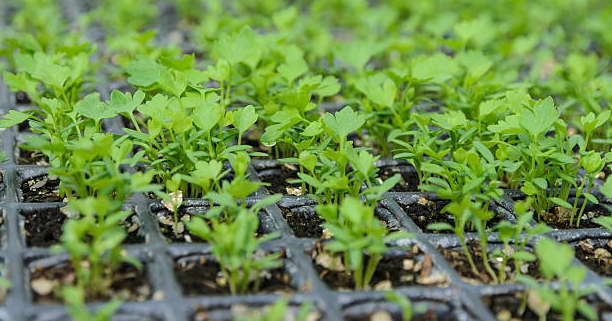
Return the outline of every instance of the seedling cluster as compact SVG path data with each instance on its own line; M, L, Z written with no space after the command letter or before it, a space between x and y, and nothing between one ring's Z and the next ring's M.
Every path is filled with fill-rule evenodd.
M118 320L133 313L148 320L496 320L597 320L611 316L612 236L612 39L609 34L612 4L605 1L492 1L223 0L96 0L7 0L0 4L0 138L0 199L2 239L0 285L0 319L33 320L43 316L46 303L63 303L60 314L79 320ZM12 305L24 299L33 312L19 311ZM137 314L151 306L151 314Z

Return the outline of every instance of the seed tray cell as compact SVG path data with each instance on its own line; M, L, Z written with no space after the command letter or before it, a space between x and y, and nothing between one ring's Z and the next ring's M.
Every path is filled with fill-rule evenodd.
M31 288L31 268L37 264L55 268L66 261L66 254L51 254L47 246L35 246L27 238L26 216L50 209L57 209L64 205L58 197L40 197L39 189L46 189L43 195L51 196L55 187L48 178L48 169L39 162L24 162L28 155L19 151L18 144L28 130L24 126L0 131L1 147L9 159L0 165L0 208L2 212L0 261L5 267L4 275L14 284L0 303L0 320L23 321L67 321L66 309L60 305L36 303ZM417 181L414 169L404 161L380 160L377 165L384 178L400 173L404 181L400 188L388 193L377 209L377 216L391 228L415 233L413 238L395 241L388 257L400 256L408 249L418 245L419 252L412 266L429 260L432 270L446 278L443 286L427 285L399 285L395 290L412 300L414 304L425 303L428 312L416 313L416 317L429 316L429 320L495 320L500 312L490 305L493 296L511 296L526 290L523 285L514 283L497 285L475 284L465 281L443 254L446 249L458 249L459 241L455 235L430 233L412 212L422 199L435 203L436 212L444 203L433 194L416 192ZM145 302L124 302L112 320L145 321L232 320L232 309L247 307L252 310L274 303L280 296L276 293L256 293L246 296L186 294L176 269L178 263L197 260L211 255L209 245L201 242L181 243L167 237L160 228L159 213L166 210L161 201L137 194L125 207L134 210L134 224L138 224L137 234L142 240L126 246L128 253L146 263L146 278L152 292ZM315 202L303 196L288 195L286 187L268 186L247 199L251 204L276 191L286 195L276 204L268 207L259 216L263 233L279 232L280 238L262 244L262 250L284 249L283 270L288 276L292 291L289 298L292 308L305 301L313 302L323 321L356 320L369 320L372 314L383 309L397 319L399 308L382 297L387 285L381 285L379 290L349 291L331 288L319 272L311 253L318 245L318 234L296 233L296 224L288 215L313 217ZM610 251L611 232L599 228L556 230L545 236L571 244L577 251L576 263L589 267L587 284L601 284L609 272L598 270L588 248ZM264 181L281 173L283 165L276 160L258 159L252 162L250 170L252 179ZM10 93L0 81L0 115L12 108L22 109L30 107L30 103L23 93ZM504 199L491 205L494 211L502 218L513 221L513 201L521 198L521 192L507 190ZM84 9L93 7L94 1L61 0L67 20L74 22ZM185 200L182 209L188 215L203 213L210 206L205 200ZM612 306L612 289L604 287L589 298L604 307ZM109 82L102 77L100 87L103 96L111 92L109 88L127 88L125 83ZM104 121L104 129L119 134L123 126L121 118ZM174 14L167 14L162 22L164 30L172 30L178 23ZM104 34L94 27L87 31L93 40L104 40ZM0 1L0 26L10 13ZM173 7L160 0L160 12L173 13ZM494 232L489 238L491 248L502 244ZM338 110L343 104L329 104L328 110ZM476 235L467 233L467 241L478 240ZM610 319L610 312L601 312L602 320ZM52 243L57 241L57 234L52 234ZM100 303L91 303L93 309ZM585 258L580 251L587 251Z

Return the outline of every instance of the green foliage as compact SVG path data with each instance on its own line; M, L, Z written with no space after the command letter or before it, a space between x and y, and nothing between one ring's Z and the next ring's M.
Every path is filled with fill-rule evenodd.
M539 314L541 319L546 319L546 315L550 308L560 313L563 321L571 321L575 320L578 313L589 320L597 320L597 313L592 306L589 305L583 297L598 290L596 285L587 286L582 284L586 276L587 270L583 267L575 265L571 262L574 258L574 252L570 245L564 244L560 244L547 238L543 238L536 244L535 251L539 261L539 267L546 281L545 283L539 283L529 276L518 276L519 280L527 285L533 291L531 295L536 295L542 303L538 310L534 311ZM558 286L554 287L550 284L554 280L558 281Z
M325 249L333 253L341 253L344 267L352 272L356 289L367 289L379 263L387 249L386 243L392 240L404 237L409 237L408 233L400 232L388 233L386 227L375 217L373 208L364 205L357 198L344 198L340 206L334 205L321 205L317 206L317 212L325 221L324 227L328 229L334 238L329 242L325 244Z
M210 225L201 218L195 217L188 225L190 232L210 243L212 247L212 253L221 267L222 272L229 285L232 294L243 294L250 291L256 291L259 287L261 278L260 271L276 268L282 265L279 253L262 255L257 252L259 244L278 236L273 234L267 234L257 239L256 234L259 224L256 213L250 213L246 210L229 223L223 223L217 220L212 220Z
M78 321L111 321L113 314L120 306L121 302L116 300L110 302L93 312L88 309L85 303L85 294L83 288L68 286L61 289L61 295L67 305L68 312L73 320Z
M140 267L142 263L124 255L121 245L127 234L120 224L129 216L129 212L115 210L111 201L102 197L97 198L89 197L69 202L69 209L79 214L79 218L71 219L64 225L60 244L53 249L57 251L66 251L70 258L71 264L75 272L77 288L85 292L86 296L92 298L103 296L110 287L110 277L122 262L128 263Z
M288 316L291 316L291 320L300 321L306 321L314 306L310 303L305 303L301 305L296 313L293 316L287 299L281 298L271 305L257 311L250 311L243 314L235 315L237 321L286 321Z

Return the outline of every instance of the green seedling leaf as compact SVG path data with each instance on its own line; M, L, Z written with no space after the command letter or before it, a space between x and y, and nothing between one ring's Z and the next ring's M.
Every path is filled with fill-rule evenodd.
M2 119L0 119L0 128L8 128L14 126L23 122L31 117L29 113L14 111L16 110L11 110L6 114L4 115Z
M238 109L233 112L234 125L238 130L241 135L255 124L258 118L258 116L254 106L251 105Z
M115 111L110 108L100 100L100 93L94 93L89 95L88 95L76 104L74 108L76 112L84 116L95 120L99 122L100 120L113 117L117 115Z
M459 72L459 68L456 61L449 57L441 53L437 53L430 57L413 62L412 71L412 77L422 81L431 81L437 83L441 83L449 79Z
M129 83L135 86L143 87L147 87L151 86L159 81L161 77L162 69L156 62L148 58L143 58L133 61L129 63L126 70L129 75L128 80Z
M549 97L543 100L542 100L535 105L532 111L526 109L521 113L519 121L520 126L526 130L530 134L535 137L551 129L551 127L559 118L560 113L554 105L553 98Z
M337 142L344 141L349 133L353 132L359 129L364 124L366 120L366 116L354 111L352 108L347 106L334 114L326 113L323 117L323 121L325 125L333 134Z

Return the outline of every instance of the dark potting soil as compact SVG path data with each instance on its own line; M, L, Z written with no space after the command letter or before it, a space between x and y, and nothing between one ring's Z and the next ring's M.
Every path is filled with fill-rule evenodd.
M583 263L595 272L604 277L612 277L612 239L607 240L603 239L587 239L580 241L574 246L575 250L575 256Z
M525 293L518 292L518 293L491 296L483 297L484 304L488 306L497 318L499 321L512 321L516 320L529 321L539 321L537 313L530 309L529 299L525 297ZM604 320L603 315L612 312L612 307L593 296L587 296L586 301L598 312L598 320ZM546 320L555 321L563 320L559 312L553 311L549 311L546 316ZM534 301L534 305L541 305L541 303ZM526 299L527 301L523 302Z
M290 227L293 231L296 237L305 238L321 238L323 234L323 226L322 228L323 221L320 216L317 215L313 207L308 207L299 207L290 209L282 207L280 207L283 216Z
M21 105L28 105L32 103L32 102L29 96L26 92L21 91L17 91L15 94L15 100L16 104Z
M20 165L32 165L49 166L49 160L47 156L40 152L28 150L22 148L18 148L17 163Z
M443 200L430 200L422 196L417 202L407 205L400 205L404 210L412 219L417 226L423 231L427 233L442 234L450 234L454 232L447 230L431 230L426 227L430 224L437 223L445 223L455 226L455 220L453 215L449 213L442 213L443 208L449 203L449 201ZM498 215L496 215L486 223L487 228L491 228L501 221L503 218ZM467 226L469 232L470 228L471 227Z
M48 208L46 209L39 209L23 213L26 243L28 247L49 247L59 243L63 230L63 225L67 218L59 208ZM133 244L142 243L146 240L140 229L141 225L136 214L132 214L122 223L125 227L128 234L123 244Z
M419 183L418 178L416 172L412 173L408 172L402 172L400 167L395 166L381 167L378 174L383 181L385 181L396 174L401 174L401 179L389 192L417 192Z
M432 201L422 197L415 203L408 205L402 205L403 210L407 213L421 230L430 233L453 233L450 231L444 231L428 230L427 225L434 223L447 223L454 227L454 217L448 213L441 213L441 210L450 202L446 201Z
M401 286L420 285L441 286L445 286L449 283L446 275L434 268L431 256L427 254L423 254L417 245L414 245L411 250L404 255L396 256L386 256L380 261L372 278L370 283L370 287L375 290L387 290ZM337 290L350 291L355 289L355 285L351 271L348 271L345 267L340 256L325 252L319 243L311 255L315 261L315 267L321 278L330 288ZM368 259L366 255L364 266L367 264Z
M110 279L110 284L105 292L96 296L88 293L87 302L102 301L106 301L112 299L117 299L127 301L144 301L152 297L152 288L146 276L146 271L144 267L141 271L134 266L127 264L121 264L116 271L107 271L106 277ZM76 278L73 267L68 263L64 263L50 267L34 267L31 272L31 286L35 303L53 303L60 304L64 302L59 295L59 289L64 286L72 285L76 285Z
M21 186L22 194L24 202L40 203L53 202L62 202L62 199L59 195L58 187L60 183L58 179L50 179L45 175L29 179L23 182Z
M60 210L59 208L50 208L46 209L41 209L21 214L24 218L24 223L26 243L28 247L48 247L58 243L62 234L63 224L67 218Z
M571 210L559 207L552 208L552 212L542 213L538 220L556 229L565 229L588 228L601 228L601 226L593 221L596 217L608 216L612 214L606 208L600 205L587 205L587 207L583 213L579 226L576 226L577 214L575 216L572 224L570 224ZM538 219L537 215L535 219Z
M174 224L174 214L165 208L155 212L155 213L160 231L169 242L176 243L181 243L204 242L203 240L196 236L189 233L185 225L185 221L190 219L189 215L185 213L186 208L179 209L178 218L178 223Z
M190 296L207 295L231 295L229 286L221 271L219 264L215 261L202 256L195 260L191 259L176 263L175 268L175 272L177 279L183 290L184 295ZM260 285L258 290L253 290L254 280L249 287L249 293L291 293L293 290L290 284L290 276L281 268L265 271L261 271L259 275L260 279Z
M472 257L477 270L475 274L470 265L468 259L460 248L456 249L452 249L438 248L444 257L466 282L478 284L492 284L494 280L487 272L481 254L479 246L477 241L468 243L468 250ZM520 274L527 275L540 280L541 275L536 262L526 262L522 264ZM510 259L506 266L506 282L511 282L512 277L519 274L515 270L514 261ZM498 277L499 271L497 265L492 259L491 250L488 250L490 266Z
M353 321L375 321L379 320L392 321L405 321L399 313L391 313L383 306L380 310L372 313L359 315L349 315L345 316L346 320ZM441 313L437 311L431 309L421 313L414 312L412 317L409 321L453 321L457 320L454 315L454 314L449 311L445 311Z
M287 164L281 164L278 169L274 171L274 175L261 175L260 178L262 181L269 184L266 188L273 193L278 193L288 195L300 195L305 194L305 191L301 191L301 184L292 184L287 182L287 180L300 178L297 176L298 170L294 170L289 168Z

